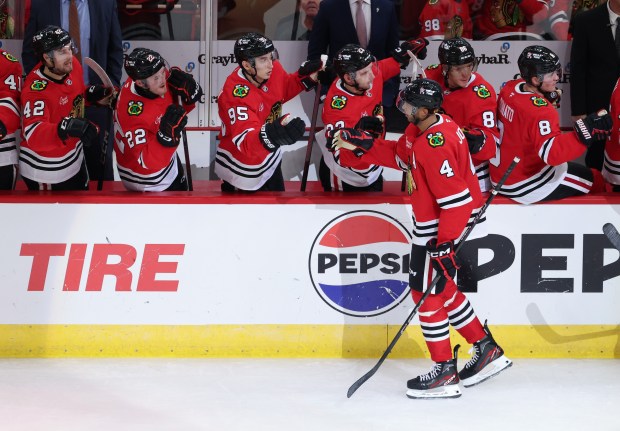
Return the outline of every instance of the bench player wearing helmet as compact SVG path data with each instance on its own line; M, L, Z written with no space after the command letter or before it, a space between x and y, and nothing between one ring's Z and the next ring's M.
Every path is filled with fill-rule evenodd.
M3 49L0 53L0 190L10 190L14 189L17 176L18 159L17 140L18 131L21 127L21 112L20 97L22 77L22 68L18 60L13 55Z
M513 159L518 156L521 160L499 193L520 203L527 204L585 194L604 190L604 183L600 173L570 160L580 157L595 140L609 136L612 123L609 113L594 113L574 123L574 131L561 133L558 114L554 105L560 94L556 86L561 77L562 69L558 56L546 47L534 45L524 49L517 60L522 79L508 81L501 91L498 100L498 125L503 134L496 156L490 160L491 182L497 183Z
M321 60L310 60L303 63L296 73L287 73L277 59L277 52L271 40L257 33L247 33L235 41L234 53L239 66L228 76L218 97L218 113L222 123L219 142L215 159L215 173L223 180L222 190L227 192L242 191L284 191L284 182L281 169L282 153L281 147L294 144L301 139L305 131L305 122L299 118L290 119L289 115L282 115L282 105L304 90L309 90L317 84L317 74L322 66Z
M73 55L73 44L68 32L56 26L48 26L33 35L33 50L40 61L26 77L21 95L22 99L23 140L21 144L19 160L19 170L29 190L87 190L89 178L84 158L83 147L95 142L98 135L98 128L84 117L85 89L81 65Z
M403 42L393 53L391 57L379 61L366 49L354 44L345 45L334 57L333 67L338 76L330 86L323 105L322 118L326 131L336 128L353 127L365 130L377 137L383 137L385 133L385 123L382 104L383 88L385 81L399 74L401 68L405 68L411 59L407 53L408 50L423 60L426 56L427 40L417 39ZM382 167L353 158L348 166L343 166L339 163L340 151L330 152L324 145L320 145L322 153L319 169L319 177L325 191L381 191L383 186Z
M496 154L496 145L499 140L499 133L496 123L496 116L497 98L493 86L487 82L477 70L477 63L474 51L471 45L463 38L455 38L443 41L439 47L438 53L440 65L429 66L426 72L427 78L437 81L441 86L444 93L442 108L464 131L476 170L482 192L490 191L490 184L488 160Z
M433 276L433 271L443 276L419 309L419 321L434 365L429 372L408 381L407 396L411 398L450 398L460 396L459 380L467 387L475 385L495 375L512 364L494 339L486 325L481 324L466 296L458 290L455 280L458 265L454 251L456 243L484 204L464 135L459 126L446 115L438 113L443 101L443 91L437 82L427 79L417 79L398 94L397 105L411 123L398 141L375 139L370 135L357 129L341 129L330 134L332 147L348 151L369 162L407 171L409 190L413 213L413 234L409 281L414 301L418 302ZM457 371L457 345L452 352L449 334L450 324L473 346L473 355L461 371ZM469 238L479 238L484 230L477 227ZM485 223L483 216L479 223Z
M188 185L184 170L177 152L181 134L187 122L187 113L193 110L203 94L201 87L190 74L184 72L177 68L167 69L165 61L159 53L145 48L136 48L125 58L124 67L129 77L120 91L114 116L115 152L118 171L125 188L134 191L188 191ZM177 102L178 97L181 101L181 107Z

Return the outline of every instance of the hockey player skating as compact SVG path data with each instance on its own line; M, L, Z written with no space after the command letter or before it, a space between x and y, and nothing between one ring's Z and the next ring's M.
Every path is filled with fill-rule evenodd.
M347 151L372 163L408 171L409 183L414 220L409 282L414 302L418 303L434 272L444 275L419 309L419 320L432 359L435 363L429 372L407 381L407 396L411 398L447 398L460 396L459 380L467 387L475 385L497 374L512 364L494 339L486 325L482 326L466 296L458 290L455 280L458 267L454 252L456 243L484 203L466 144L466 139L459 126L447 116L437 113L443 101L442 90L437 82L426 79L418 79L401 91L396 104L411 123L398 141L375 139L368 133L355 129L341 129L330 133L332 147L343 152ZM449 337L450 324L472 345L472 359L467 362L461 371L457 371L457 345L453 353ZM473 236L479 238L481 230L474 229Z
M89 178L84 158L83 147L95 142L98 134L98 128L92 123L84 118L84 102L106 104L112 90L93 85L86 91L84 84L82 67L73 54L73 45L69 34L61 28L54 26L49 26L36 33L33 37L33 50L40 61L27 76L22 91L22 115L24 140L21 144L19 167L22 178L30 190L87 190Z
M499 193L520 203L528 204L596 192L604 190L604 182L600 172L571 161L582 155L595 140L608 136L613 122L607 113L594 113L574 123L574 131L561 133L558 113L554 106L559 93L555 86L561 77L562 68L558 56L546 47L536 45L525 48L519 57L518 62L521 78L507 82L500 92L498 100L498 125L503 134L496 156L490 160L491 181L495 184L515 156L522 160Z
M333 65L338 77L330 86L323 106L322 119L327 131L335 128L354 127L367 131L376 137L384 137L385 129L382 104L383 82L399 74L401 68L406 68L411 59L408 51L422 59L426 58L426 48L428 41L421 39L404 42L392 52L392 56L377 62L369 51L357 45L346 45L334 56ZM323 154L320 162L319 177L325 191L381 191L383 183L382 167L358 160L352 160L350 166L344 167L339 164L339 151L331 153L323 145L319 145Z
M427 78L437 81L441 86L444 92L444 98L442 108L464 131L476 170L482 192L490 191L490 184L488 160L496 154L496 144L499 140L499 133L496 123L497 96L494 89L477 70L477 64L475 54L471 45L464 38L456 38L443 41L439 47L438 54L440 66L429 66L426 71Z
M134 191L188 191L188 185L184 170L177 152L181 134L187 122L187 113L193 110L203 93L200 86L191 75L173 67L169 72L164 60L159 53L145 48L136 48L125 58L124 67L129 77L122 87L118 99L114 118L115 136L115 152L118 171L125 188ZM182 107L177 103L180 97Z
M18 60L11 54L5 51L0 51L0 190L14 190L17 174L18 161L17 140L18 131L21 127L21 116L20 97L22 77L22 68Z
M291 119L289 115L282 115L282 105L304 90L308 90L317 85L317 74L322 66L321 60L311 60L304 62L296 73L287 73L277 59L277 52L271 40L257 33L248 33L238 39L234 47L234 53L239 65L227 78L218 98L218 112L222 123L219 143L216 154L215 173L223 180L222 190L228 192L239 191L284 191L284 183L281 168L282 152L280 147L296 143L304 135L305 123L300 117Z

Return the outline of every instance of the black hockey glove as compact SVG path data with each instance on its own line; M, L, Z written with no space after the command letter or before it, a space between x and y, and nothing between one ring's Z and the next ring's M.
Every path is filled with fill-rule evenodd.
M460 267L457 262L454 250L454 245L452 241L445 242L441 244L437 245L437 239L433 238L428 242L426 246L430 261L433 267L438 274L442 274L447 279L453 280L457 271Z
M203 97L203 91L200 85L195 80L191 74L184 72L177 67L170 68L170 74L167 80L169 89L170 89L174 96L180 96L183 104L188 105L197 103Z
M184 109L180 106L175 104L170 104L161 119L159 131L157 133L157 138L160 144L167 147L176 147L179 143L181 133L187 123L187 115Z
M354 128L366 132L374 138L380 138L384 131L384 122L382 118L375 116L364 116L358 121Z
M470 153L473 155L481 151L484 146L486 141L486 137L482 130L475 128L476 129L461 128L467 140L468 145Z
M71 137L79 138L86 147L90 146L92 142L96 140L100 129L93 123L88 120L82 118L64 117L59 123L57 129L57 133L61 140L64 141Z
M411 59L407 51L411 51L418 59L422 60L426 58L427 54L427 48L426 48L429 43L427 39L421 38L416 39L412 39L402 42L400 46L394 49L391 54L394 59L401 64L401 69L405 69L409 63Z
M2 121L0 119L0 139L2 139L7 135L7 131L6 127Z
M612 126L613 124L611 116L604 110L598 111L600 112L590 114L586 118L577 120L574 125L574 130L582 143L588 147L594 142L606 139L611 133Z
M330 151L343 148L352 151L355 156L360 157L372 148L375 139L368 133L352 128L343 128L339 129L331 130L327 133L328 143L331 138L331 147Z
M300 76L302 85L304 86L306 91L308 91L315 87L318 83L318 78L314 79L312 75L320 71L323 65L322 61L319 58L314 60L308 60L303 62L298 70L298 75Z
M333 82L337 77L336 73L331 62L328 62L323 70L318 72L318 79L323 87L329 88Z
M92 105L106 106L110 106L113 110L116 102L115 92L117 95L119 91L115 91L115 89L110 87L106 87L100 84L90 85L86 90L85 95L86 101Z
M270 123L266 123L262 125L259 135L259 139L267 151L273 152L283 145L291 145L297 142L303 135L305 131L305 122L298 117L288 121L289 114L287 114Z
M562 95L562 90L558 88L557 88L553 91L549 92L545 92L543 93L545 97L556 109L560 108L560 103Z

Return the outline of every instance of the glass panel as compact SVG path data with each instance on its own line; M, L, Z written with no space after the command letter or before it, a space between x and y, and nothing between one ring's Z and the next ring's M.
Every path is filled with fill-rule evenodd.
M17 0L0 0L0 39L22 39L25 25L24 24L24 2Z
M200 40L202 35L201 22L201 0L118 0L119 18L123 36L123 40L173 40L196 41Z

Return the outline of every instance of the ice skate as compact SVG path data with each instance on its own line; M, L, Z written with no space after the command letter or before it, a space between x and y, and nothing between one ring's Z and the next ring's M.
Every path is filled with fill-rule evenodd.
M408 381L407 384L408 389L406 393L407 397L414 399L454 398L461 397L461 391L458 385L459 377L457 371L457 352L460 345L454 347L454 358L444 362L435 363L429 372Z
M470 387L478 384L496 375L512 365L512 361L505 356L503 349L495 342L485 320L484 329L487 335L482 339L474 344L470 352L472 356L459 373L459 378L465 387Z

